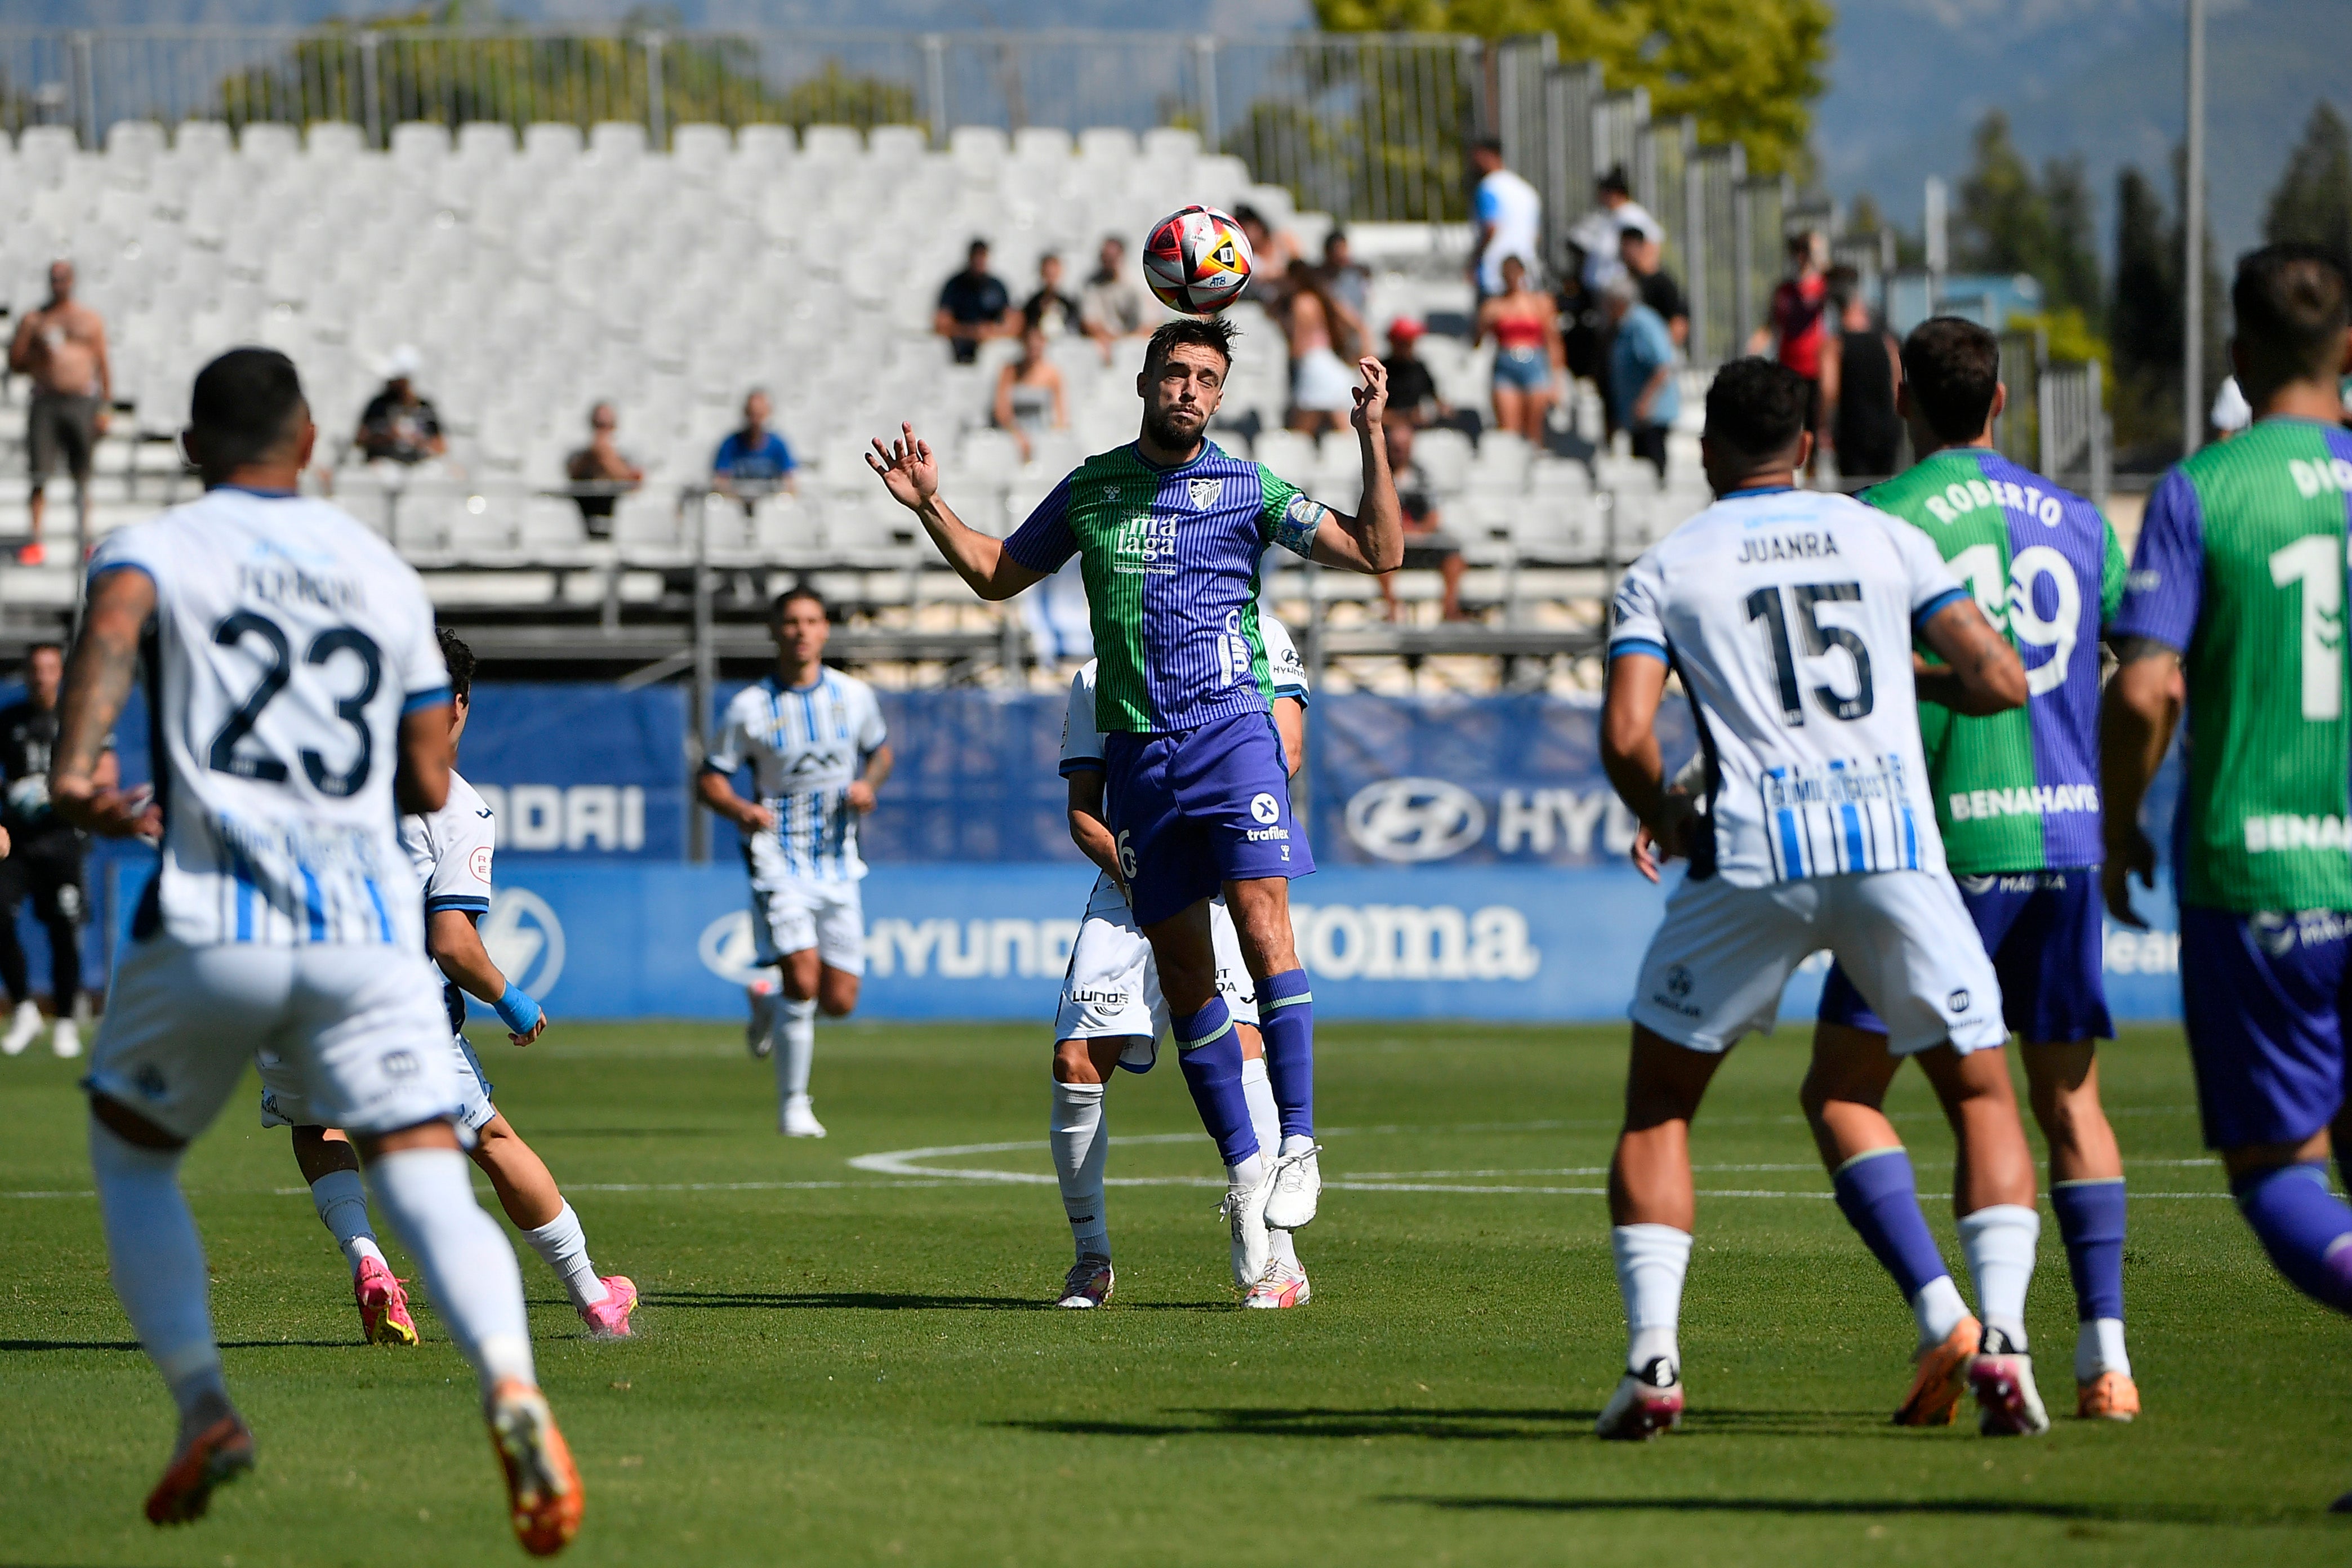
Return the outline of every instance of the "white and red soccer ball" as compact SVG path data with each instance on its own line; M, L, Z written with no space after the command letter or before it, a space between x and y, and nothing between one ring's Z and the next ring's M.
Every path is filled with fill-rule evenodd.
M1144 244L1142 258L1147 281L1156 298L1173 310L1202 317L1216 314L1238 300L1250 279L1255 257L1238 221L1216 208L1195 205L1183 207L1155 225Z

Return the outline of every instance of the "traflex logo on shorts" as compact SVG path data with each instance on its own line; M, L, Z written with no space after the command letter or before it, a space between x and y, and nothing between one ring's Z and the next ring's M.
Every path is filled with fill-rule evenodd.
M1278 804L1271 794L1261 792L1253 798L1250 808L1254 819L1263 825L1272 825L1278 820L1280 812Z
M486 951L511 983L543 1001L551 993L562 974L566 951L563 927L549 904L538 895L518 887L496 891L488 915L479 922L478 932Z
M1244 831L1245 839L1250 842L1286 842L1291 836L1286 828L1277 826L1281 814L1280 803L1271 794L1260 792L1250 802L1250 812L1255 821L1266 826ZM1286 847L1283 858L1289 858Z

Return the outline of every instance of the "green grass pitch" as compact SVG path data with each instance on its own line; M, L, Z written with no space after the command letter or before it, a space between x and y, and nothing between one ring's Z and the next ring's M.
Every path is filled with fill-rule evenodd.
M1171 1061L1112 1090L1112 1176L1167 1179L1111 1192L1118 1297L1094 1315L1042 1310L1068 1260L1067 1231L1050 1184L908 1173L960 1169L1045 1175L1046 1043L1042 1027L852 1026L822 1031L816 1088L830 1140L776 1139L771 1077L727 1026L561 1025L535 1048L483 1044L505 1109L569 1189L604 1269L633 1274L645 1291L635 1342L588 1344L548 1271L523 1253L544 1380L587 1478L577 1563L2331 1563L2352 1561L2352 1521L2323 1511L2352 1481L2345 1325L2292 1294L2269 1270L2200 1148L2178 1033L2137 1030L2102 1059L2136 1194L2126 1281L2145 1418L2128 1428L2071 1420L2072 1302L2054 1224L2046 1220L2031 1323L2057 1430L2042 1441L1887 1426L1906 1377L1910 1318L1832 1205L1794 1107L1804 1032L1746 1045L1722 1072L1694 1142L1703 1200L1683 1336L1693 1408L1683 1433L1641 1447L1597 1443L1589 1424L1617 1374L1622 1335L1600 1188L1622 1081L1622 1029L1330 1025L1318 1046L1328 1194L1302 1244L1317 1298L1286 1314L1232 1310L1213 1160ZM261 1467L193 1529L155 1532L137 1514L170 1438L168 1402L109 1293L71 1065L28 1054L0 1075L0 1563L49 1564L449 1564L517 1562L467 1372L425 1304L418 1351L361 1347L341 1260L300 1193L283 1135L257 1129L251 1082L187 1163L233 1387L259 1436ZM1948 1187L1949 1139L1915 1073L1893 1103L1930 1193ZM1015 1145L863 1166L854 1157L972 1144ZM1953 1263L1948 1203L1927 1204Z

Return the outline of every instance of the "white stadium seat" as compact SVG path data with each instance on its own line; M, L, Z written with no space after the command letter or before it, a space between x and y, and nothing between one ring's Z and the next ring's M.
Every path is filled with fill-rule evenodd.
M516 138L511 127L501 121L470 121L459 127L457 138L457 154L461 161L479 166L495 167L510 162L516 151Z
M898 164L918 162L929 149L930 140L928 132L920 127L910 125L880 125L873 128L867 134L868 157L874 162Z
M830 124L814 124L804 128L801 150L804 158L813 163L839 164L856 161L864 152L864 137L854 126Z
M450 150L450 135L446 127L436 122L412 121L394 126L389 150L395 163L413 168L432 168L446 159Z
M559 168L577 161L583 150L583 139L578 127L568 123L537 122L526 127L523 137L523 153L526 161L534 164Z
M322 121L309 126L304 145L312 161L341 161L356 158L367 149L361 127L346 121ZM267 136L274 128L264 126L247 126L243 133L243 151L249 159L256 156L254 139L257 132Z

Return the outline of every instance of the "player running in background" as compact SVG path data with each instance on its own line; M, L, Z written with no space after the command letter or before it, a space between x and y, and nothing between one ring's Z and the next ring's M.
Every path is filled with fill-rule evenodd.
M1106 1211L1105 1094L1118 1065L1138 1073L1150 1071L1169 1021L1149 942L1134 921L1113 835L1103 817L1104 748L1094 713L1098 665L1091 659L1072 680L1059 767L1067 782L1072 839L1101 868L1071 953L1057 1009L1051 1135L1056 1174L1077 1253L1056 1305L1077 1310L1100 1306L1110 1297L1115 1282ZM1240 1079L1259 1147L1280 1146L1279 1114L1267 1076L1256 1004L1230 912L1220 897L1209 904L1220 991L1234 1019L1244 1057ZM1282 623L1262 611L1259 620L1273 689L1272 711L1291 775L1303 761L1307 691L1304 662ZM1260 1276L1249 1275L1244 1247L1236 1241L1231 1260L1245 1308L1277 1309L1306 1304L1311 1291L1289 1231L1269 1231L1272 1261Z
M858 853L856 818L872 811L895 759L872 688L822 663L830 628L827 606L814 588L799 584L776 598L769 620L779 654L774 672L735 695L697 781L700 799L743 832L758 965L780 967L782 998L753 990L751 1041L755 1055L774 1054L782 1135L824 1138L808 1093L816 1013L845 1017L856 1005L865 964L864 921L859 883L867 869ZM747 763L752 767L756 799L745 800L733 790L732 776Z
M2346 1093L2345 984L2352 976L2352 796L2346 763L2352 747L2343 631L2347 505L2352 505L2352 435L2338 424L2337 378L2348 366L2347 281L2338 263L2320 248L2280 244L2245 256L2233 280L2233 369L2256 417L2249 430L2173 468L2152 496L2114 632L2120 665L2107 689L2103 717L2106 906L2118 922L2142 927L2129 902L2130 872L2153 884L2156 853L2139 826L2140 807L2186 701L2188 780L2174 826L2173 888L2179 900L2183 1008L2207 1145L2220 1152L2240 1208L2282 1275L2311 1299L2352 1313L2352 1208L2329 1191L2326 1165Z
M2028 705L1976 718L1940 706L1924 680L1920 713L1930 787L1948 867L2000 977L2004 1023L2020 1037L2032 1107L2050 1149L2050 1196L2068 1257L2079 1317L2074 1364L2078 1415L2129 1421L2140 1407L2124 1344L2122 1265L2126 1195L2119 1151L2099 1099L2095 1041L2114 1037L2105 996L2096 749L2100 634L2122 597L2125 563L2112 530L2095 506L1991 451L1993 422L2005 405L1996 336L1979 325L1949 316L1921 324L1905 342L1899 402L1920 461L1860 498L1910 522L1927 537L2028 666ZM1842 1205L1921 1316L1920 1377L1897 1420L1948 1421L1975 1330L1949 1321L1959 1304L1917 1205L1909 1156L1879 1108L1898 1061L1887 1054L1886 1029L1839 965L1827 977L1804 1105ZM1999 1105L1946 1100L1961 1151L1955 1185L1959 1233L1978 1262L1975 1237L1991 1228L2012 1258L1988 1258L1977 1281L1986 1349L2016 1335L2039 1222L2013 1112Z
M145 1507L159 1526L200 1517L214 1488L253 1466L253 1436L227 1396L209 1313L206 1259L177 1174L187 1143L210 1125L257 1048L293 1061L320 1118L352 1133L378 1202L423 1269L436 1307L474 1367L520 1540L533 1553L559 1552L580 1524L582 1483L536 1382L520 1271L499 1226L476 1204L454 1120L460 1095L423 948L421 901L397 836L398 810L439 811L450 791L451 698L429 601L416 574L380 537L333 506L296 493L317 437L292 362L273 350L238 349L218 357L195 377L184 447L206 487L200 500L111 534L92 560L86 617L69 665L50 788L55 809L79 826L113 837L161 835L161 865L141 898L98 1033L89 1079L91 1155L116 1293L180 1409L173 1458ZM155 795L98 787L93 770L143 660L157 742Z
M626 1338L638 1291L625 1276L599 1277L590 1260L583 1227L541 1158L516 1132L491 1100L493 1088L464 1033L467 993L492 1005L516 1047L528 1047L544 1032L548 1020L537 1002L504 975L484 948L476 927L490 910L495 822L490 809L452 766L447 801L439 811L403 816L401 840L423 889L426 951L444 976L441 990L461 1100L457 1120L475 1136L470 1157L489 1178L508 1217L561 1280L593 1338ZM349 1260L365 1341L415 1345L418 1337L404 1296L372 1230L356 1157L342 1132L321 1123L304 1093L298 1063L265 1047L258 1054L263 1127L290 1127L293 1151L320 1216ZM436 636L450 677L452 763L468 720L475 657L461 638L444 627Z
M1692 859L1638 972L1625 1121L1610 1173L1612 1246L1631 1332L1626 1372L1597 1424L1602 1437L1643 1438L1677 1423L1684 1405L1676 1328L1696 1217L1687 1132L1712 1074L1741 1036L1771 1026L1787 977L1814 950L1832 949L1888 1028L1887 1052L1917 1058L1940 1091L1995 1102L2009 1093L1999 983L1945 866L1921 749L1911 644L1916 634L1952 668L1920 680L1935 699L1964 712L1992 713L2027 700L2025 671L1918 531L1843 496L1792 489L1809 454L1804 384L1787 368L1749 358L1723 367L1708 392L1703 456L1717 502L1644 554L1623 579L1613 609L1601 752L1612 785L1667 852ZM1654 722L1671 666L1691 697L1706 765L1701 800L1668 787ZM2022 1342L1980 1365L1979 1397L2015 1430L2044 1427Z
M1371 574L1396 569L1402 557L1401 515L1381 433L1387 374L1377 360L1363 359L1352 417L1363 466L1363 513L1351 519L1314 501L1260 465L1233 459L1204 437L1231 369L1231 323L1184 317L1154 332L1136 387L1145 405L1139 439L1074 469L1009 540L969 529L939 494L936 457L908 426L867 458L894 498L917 514L941 553L984 600L1002 601L1051 574L1076 553L1082 563L1099 668L1095 716L1104 736L1107 818L1136 922L1150 942L1187 1083L1228 1168L1227 1219L1255 1277L1270 1266L1266 1228L1297 1229L1313 1219L1320 1184L1313 1138L1312 989L1294 947L1286 880L1313 871L1311 852L1292 811L1257 609L1260 556L1269 542L1318 563ZM1282 1145L1261 1152L1241 1086L1242 1049L1219 990L1208 899L1223 889L1259 1004L1268 1075L1280 1112Z

